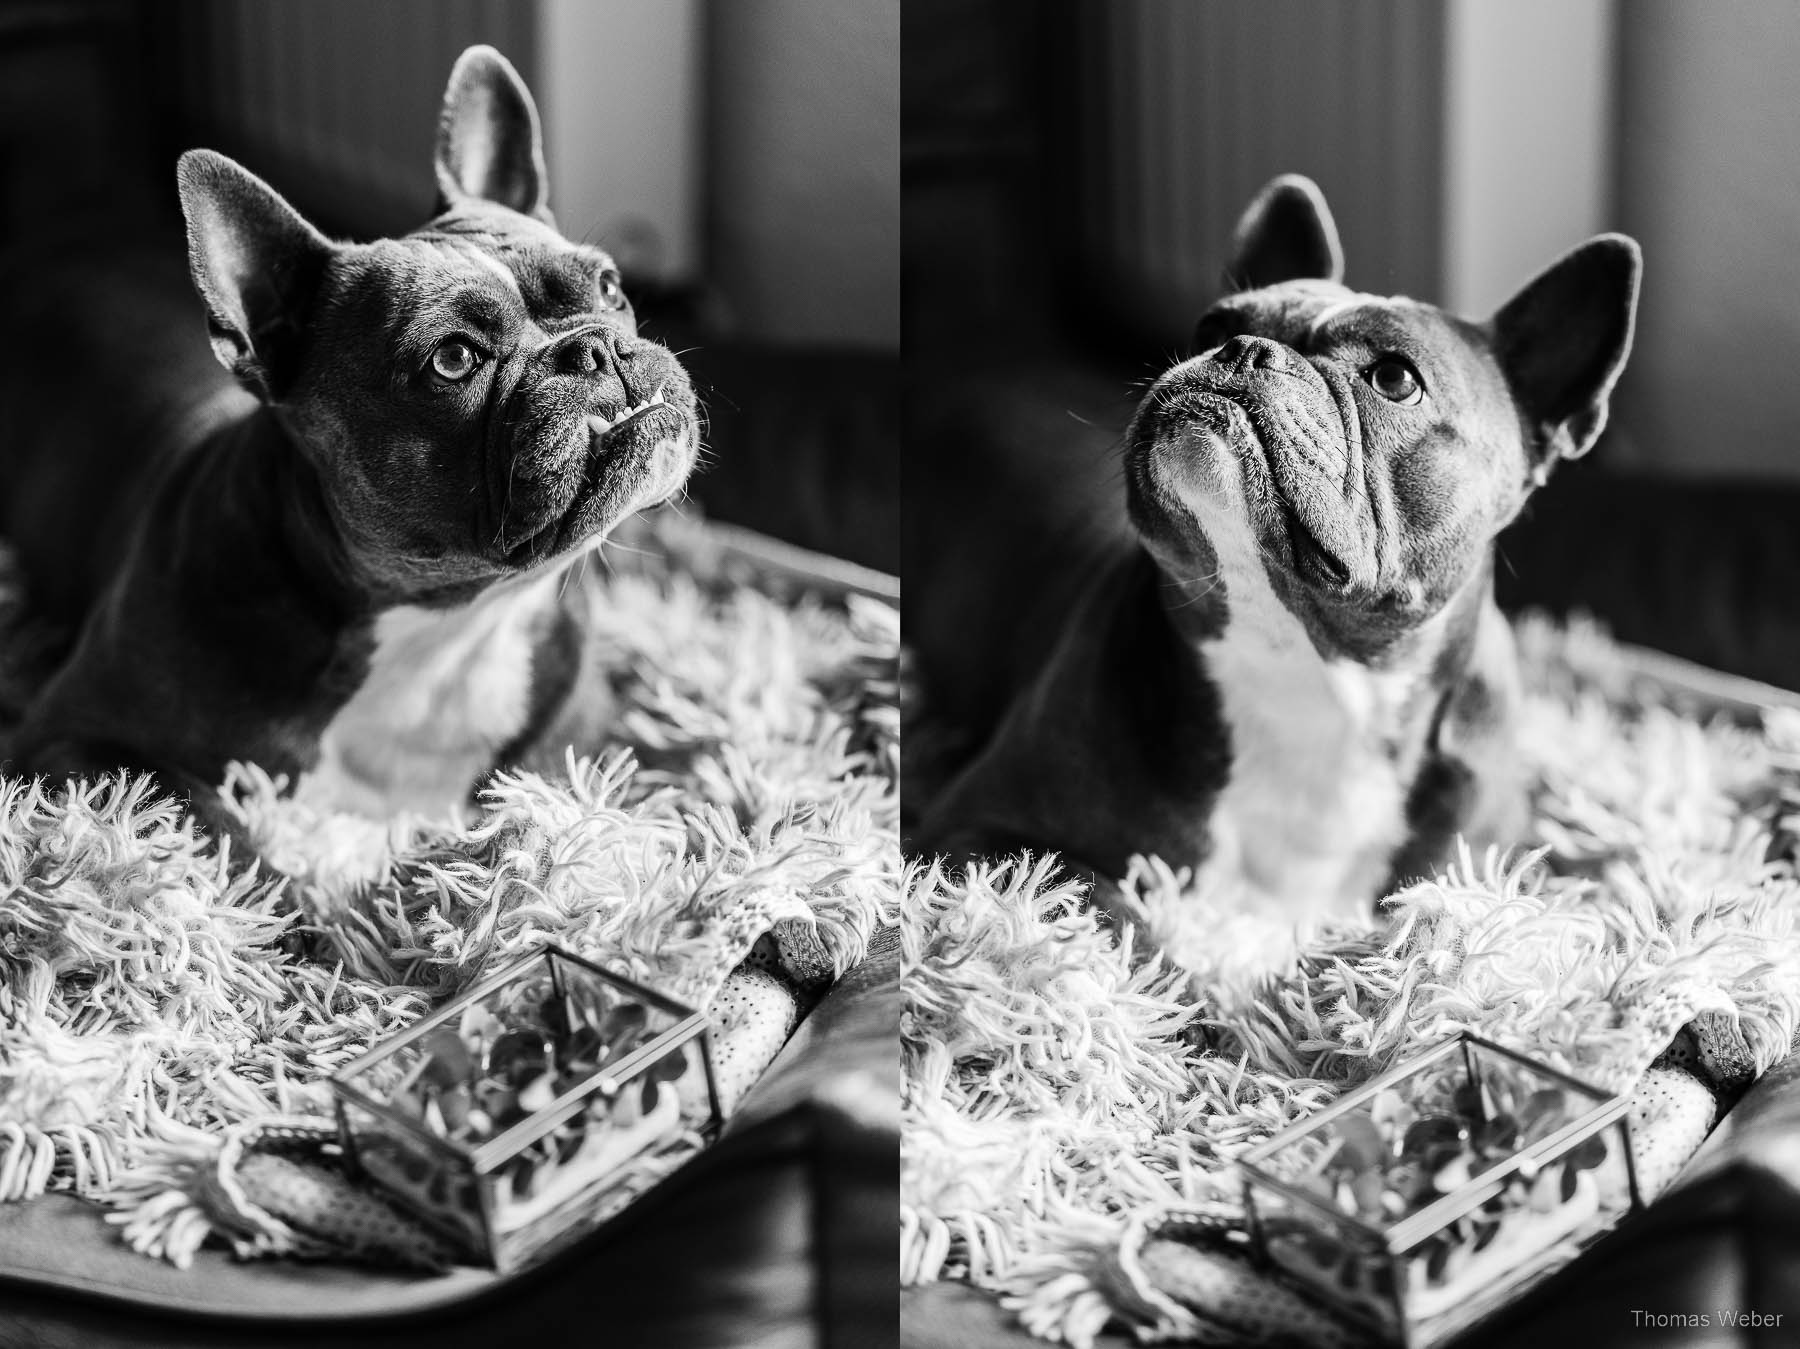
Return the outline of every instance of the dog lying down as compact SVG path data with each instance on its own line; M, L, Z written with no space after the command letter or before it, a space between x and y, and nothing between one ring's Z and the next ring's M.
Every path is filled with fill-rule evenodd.
M1134 853L1195 869L1196 886L1296 920L1356 909L1444 861L1458 834L1477 845L1517 843L1525 821L1525 778L1512 741L1519 680L1510 632L1493 599L1494 540L1557 463L1593 445L1631 342L1641 254L1628 237L1601 235L1559 259L1484 322L1469 322L1426 303L1347 289L1338 234L1314 184L1288 176L1270 183L1241 218L1225 293L1199 320L1191 356L1156 379L1124 434L1122 488L1071 456L965 419L919 439L909 481L930 483L934 510L909 512L904 625L927 688L992 730L981 749L928 805L914 841L920 851L968 857L1026 848L1057 851L1101 880L1123 877Z
M612 259L557 232L549 207L538 118L529 92L500 54L479 46L463 53L450 76L437 143L438 214L407 236L354 245L329 242L264 183L223 155L191 150L177 166L194 295L170 261L109 251L18 259L5 283L13 319L0 343L0 532L15 546L41 606L79 634L66 660L24 714L9 768L56 775L150 768L200 803L237 759L289 777L306 805L372 817L454 814L487 771L530 743L592 743L606 710L579 681L585 597L564 580L618 521L679 491L695 461L699 422L690 380L669 351L639 335Z

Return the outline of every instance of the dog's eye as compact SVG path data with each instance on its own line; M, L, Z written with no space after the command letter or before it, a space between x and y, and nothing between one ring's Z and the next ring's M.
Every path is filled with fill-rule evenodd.
M609 271L601 274L598 285L599 302L606 308L616 310L623 309L626 305L626 299L619 276L615 273Z
M1364 379L1377 394L1394 403L1410 406L1422 401L1424 390L1415 368L1402 357L1387 354L1362 371Z
M460 382L468 378L481 364L480 354L466 342L459 339L449 339L439 345L432 354L430 363L432 372L439 378L449 382Z

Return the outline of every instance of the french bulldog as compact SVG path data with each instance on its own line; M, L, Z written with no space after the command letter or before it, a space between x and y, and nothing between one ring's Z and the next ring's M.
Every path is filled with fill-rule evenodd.
M1051 485L1081 476L1020 446L1003 468L985 468L986 499L926 514L937 539L909 539L906 631L926 681L970 666L972 648L1004 675L988 740L934 798L913 838L918 850L967 857L1023 848L1054 851L1103 882L1123 876L1134 853L1192 869L1196 888L1296 920L1353 910L1445 861L1458 834L1476 845L1522 841L1527 787L1513 738L1520 683L1510 631L1492 599L1495 539L1557 462L1584 454L1595 443L1631 343L1641 262L1636 243L1620 235L1597 236L1554 263L1484 322L1465 321L1427 303L1347 289L1336 227L1316 185L1291 175L1268 185L1241 217L1225 293L1199 320L1191 356L1157 377L1131 418L1108 500ZM989 585L969 549L973 531L991 557L1032 558L1033 578L1004 559L1005 584ZM977 451L950 444L941 453L965 459ZM956 621L930 621L940 603Z
M363 244L332 243L259 179L228 158L202 149L183 154L176 170L193 283L118 252L31 258L9 285L9 332L0 371L0 531L16 549L40 606L77 630L69 655L27 709L11 749L12 771L70 774L148 768L190 795L210 792L234 759L287 776L296 796L316 808L368 816L457 813L483 774L533 740L577 735L605 713L579 679L584 605L570 574L620 520L679 491L697 458L698 414L690 381L670 351L640 335L611 257L559 234L550 211L537 109L515 69L492 48L470 48L451 72L436 143L437 215L410 235Z

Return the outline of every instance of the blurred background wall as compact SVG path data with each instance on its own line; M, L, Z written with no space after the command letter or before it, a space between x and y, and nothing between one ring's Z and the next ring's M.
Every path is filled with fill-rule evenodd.
M1622 8L1617 56L1620 76L1616 219L1643 242L1648 262L1637 348L1621 394L1633 453L1646 464L1686 474L1800 474L1800 182L1800 6L1783 0L1738 0L1722 7L1669 0L1633 0Z
M646 331L679 349L707 399L712 468L693 482L693 496L707 512L892 571L898 563L899 0L119 0L11 0L0 6L0 246L65 236L77 219L170 217L177 153L204 144L239 158L329 232L356 239L406 231L427 219L435 197L431 158L438 109L452 61L470 43L489 42L510 58L533 91L544 125L552 207L564 232L613 251Z
M736 320L770 336L796 340L844 340L889 349L899 344L898 260L900 255L898 2L842 4L840 0L715 0L707 30L708 179L734 210L712 213L706 235L721 287L731 295ZM758 57L757 53L782 52L779 62Z

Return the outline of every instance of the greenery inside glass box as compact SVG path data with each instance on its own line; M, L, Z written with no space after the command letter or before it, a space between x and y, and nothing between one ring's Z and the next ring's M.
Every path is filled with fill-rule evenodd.
M606 1220L709 1142L721 1122L704 1015L548 942L334 1076L341 1141L352 1166L478 1262L510 1270Z
M1628 1098L1608 1095L1546 1065L1467 1033L1419 1055L1240 1158L1252 1235L1264 1259L1306 1290L1397 1343L1415 1347L1441 1342L1567 1259L1639 1203L1626 1120Z

